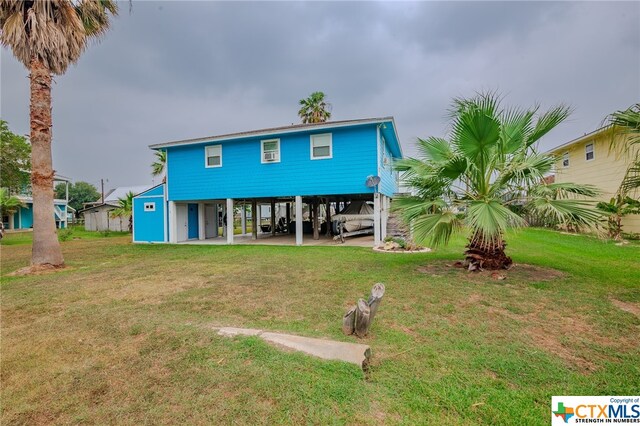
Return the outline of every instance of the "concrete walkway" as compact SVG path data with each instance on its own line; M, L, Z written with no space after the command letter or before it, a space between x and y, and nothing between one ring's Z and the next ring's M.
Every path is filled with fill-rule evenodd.
M355 364L365 369L368 364L371 353L369 346L360 344L304 337L280 333L268 332L256 329L248 329L228 327L223 327L218 330L218 334L225 337L246 336L257 336L270 343L279 346L303 352L323 359L332 360L339 360Z

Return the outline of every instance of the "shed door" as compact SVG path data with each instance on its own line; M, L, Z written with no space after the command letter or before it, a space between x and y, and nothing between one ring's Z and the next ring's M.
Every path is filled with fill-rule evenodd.
M181 241L185 241L187 238L187 205L183 204L176 204L176 241L180 242Z
M199 234L198 225L198 204L188 204L188 239L197 239Z
M205 204L205 238L212 238L217 236L217 230L216 205L210 204Z

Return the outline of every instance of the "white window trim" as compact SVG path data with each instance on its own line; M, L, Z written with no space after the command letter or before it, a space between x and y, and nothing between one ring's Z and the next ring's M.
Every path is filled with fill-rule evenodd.
M222 153L222 146L221 144L218 144L214 145L209 145L205 146L204 153L204 158L205 168L217 168L222 167L223 162ZM220 147L220 164L218 165L208 165L208 149L212 147Z
M275 138L273 139L269 139L261 140L261 152L260 156L262 165L263 164L278 163L280 163L281 159L280 139L279 138ZM277 160L271 161L265 161L264 156L264 144L269 142L276 142L277 144Z
M321 134L318 134L310 135L310 159L313 160L320 160L329 159L333 158L332 139L332 133L325 133ZM314 141L314 137L319 137L322 136L329 136L329 156L315 157L313 153L313 149L314 147L313 143Z
M143 211L146 212L155 212L156 210L155 205L157 204L154 202L144 202L143 207ZM152 208L147 208L148 206Z
M585 144L585 161L591 161L595 160L595 144L593 142ZM587 152L588 154L587 147L589 145L593 146L592 147L592 152L593 156L591 159L587 159Z
M561 160L561 164L563 168L567 168L569 167L571 162L570 160L570 156L569 152L564 152L562 155ZM564 165L565 158L567 161L567 165Z

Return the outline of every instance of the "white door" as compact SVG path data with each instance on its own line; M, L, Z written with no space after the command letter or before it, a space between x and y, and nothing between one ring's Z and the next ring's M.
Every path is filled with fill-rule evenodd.
M188 230L188 225L187 204L176 204L176 224L177 232L176 234L178 242L187 240Z
M216 237L217 232L216 221L217 223L215 204L205 204L205 238L212 238Z

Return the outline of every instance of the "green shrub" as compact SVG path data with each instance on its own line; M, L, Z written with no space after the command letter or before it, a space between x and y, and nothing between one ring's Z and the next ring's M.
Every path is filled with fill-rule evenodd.
M58 237L59 241L65 241L70 240L73 234L73 230L68 228L63 229L58 232Z

